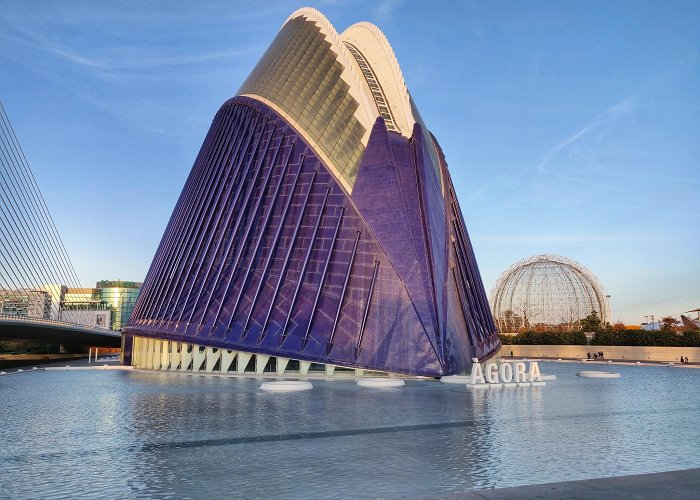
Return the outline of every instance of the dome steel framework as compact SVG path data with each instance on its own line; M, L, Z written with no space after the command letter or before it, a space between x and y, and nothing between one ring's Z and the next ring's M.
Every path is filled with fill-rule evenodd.
M608 319L608 307L604 290L597 278L587 269L575 261L561 256L544 254L533 256L522 260L513 265L501 275L493 287L490 298L494 318L500 331L504 333L538 329L568 331L580 330L582 320L595 311L603 321Z

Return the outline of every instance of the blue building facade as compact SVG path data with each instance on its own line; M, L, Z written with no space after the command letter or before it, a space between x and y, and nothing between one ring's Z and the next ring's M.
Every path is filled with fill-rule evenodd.
M425 126L408 93L392 50L378 28L362 22L339 35L319 12L304 8L291 15L237 96L226 102L216 115L171 218L124 333L125 361L146 368L180 370L283 372L292 367L303 373L311 366L433 376L465 372L474 358L486 358L501 346L471 245L442 151Z

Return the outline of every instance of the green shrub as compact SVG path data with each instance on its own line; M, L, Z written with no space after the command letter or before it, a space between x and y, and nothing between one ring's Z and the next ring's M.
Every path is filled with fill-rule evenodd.
M680 334L676 332L668 332L657 330L631 330L615 331L605 330L596 333L590 344L595 345L624 346L657 346L680 347L700 347L700 330L687 331ZM587 340L585 334L579 331L573 332L566 332L546 331L542 332L528 331L513 335L499 334L502 345L587 345Z
M677 332L670 332L658 330L627 330L618 332L612 332L606 331L597 333L591 343L598 345L640 346L685 347L700 347L700 331L696 330L683 332L680 336Z
M504 345L586 345L586 338L583 332L566 332L546 331L542 332L528 331L513 335L500 334L501 343Z
M509 345L514 344L513 340L515 336L516 335L511 335L503 334L499 333L499 337L502 345Z

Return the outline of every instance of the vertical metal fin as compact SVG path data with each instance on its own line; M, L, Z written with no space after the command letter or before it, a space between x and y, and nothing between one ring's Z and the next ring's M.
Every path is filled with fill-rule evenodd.
M255 260L261 244L264 240L265 232L267 231L270 218L274 210L278 196L280 190L289 165L289 161L292 149L290 146L287 154L282 163L283 167L271 198L272 200L265 214L261 225L261 229L251 256L251 261L243 278L231 315L231 317L234 317L239 305L241 299L245 291L249 277L253 270ZM252 307L244 327L244 331L247 326L252 310Z
M178 269L177 276L168 289L158 314L163 320L170 308L177 289L181 291L181 285L186 279L189 270L188 261L192 256L193 250L198 252L202 243L200 236L203 227L209 224L213 212L210 208L212 201L220 196L220 186L223 181L224 174L228 169L224 160L231 148L231 144L223 141L209 165L214 167L209 169L214 171L211 181L207 183L206 193L203 197L198 209L197 215L188 228L188 236L183 239L183 249L178 252L174 269ZM235 129L235 123L231 122L226 134Z
M255 190L257 183L259 172L253 166L253 177L250 181L245 191L245 195L240 207L239 216L234 226L229 235L229 240L225 249L221 257L221 264L218 269L216 277L212 285L207 303L202 312L198 329L202 326L212 299L218 285L218 281L224 268L226 267L226 260L235 242L249 202L252 194ZM252 156L246 166L246 173L242 178L244 182L251 166L256 164L255 155L257 153L260 141L264 133L264 129L260 134L255 145L251 150ZM222 299L212 324L212 329L216 328L216 323L223 307L224 302L223 298ZM235 274L235 266L232 266L226 291L222 297L225 298L228 291L228 287ZM244 245L244 241L242 241L239 250L239 254Z
M311 311L311 316L310 316L306 331L302 340L301 346L302 352L308 344L310 332L320 298L327 273L337 238L338 233L343 219L344 211L344 207L339 207L340 214L339 214L335 229L324 265L319 284Z
M361 352L361 345L365 329L370 307L371 301L376 280L378 274L378 270L380 262L377 260L374 267L371 283L368 292L363 314L360 330L354 354L356 360L358 358Z
M320 225L327 201L330 190L330 187L325 187L326 191L324 197L312 234L299 276L291 301L288 313L282 329L281 344L287 336L286 332L299 291L303 283L304 276Z
M157 315L156 307L160 310L158 304L162 305L163 294L168 291L175 273L178 257L182 255L183 246L187 241L189 235L195 226L193 222L199 208L206 194L205 187L217 170L210 168L201 177L194 195L188 201L187 209L183 214L180 223L179 231L186 230L185 237L173 241L168 255L164 257L162 267L158 270L158 274L154 277L159 285L149 294L151 301L145 306L144 313L149 316L149 321L153 321ZM231 118L227 116L214 139L206 156L202 163L208 166L212 157L218 150L221 144L220 139L228 133L231 125Z
M326 347L326 354L329 354L333 347L333 342L339 319L348 283L350 278L353 265L357 249L361 234L361 230L356 231L356 237L353 248L348 265L344 282L341 292L332 330Z
M217 214L212 226L211 219L208 223L204 233L209 233L206 243L202 248L201 242L198 247L194 257L190 263L190 269L187 274L188 276L195 262L197 262L197 268L193 275L195 278L200 275L200 272L207 256L220 223L224 214L230 212L230 205L227 210L223 210L223 207L226 203L236 183L233 179L237 179L239 172L235 172L233 178L229 182L229 177L231 172L234 167L234 162L229 161L229 167L223 175L224 185L229 184L224 193L220 194L210 207L216 207L222 199L222 209L218 210L210 210L210 218L215 213ZM179 324L189 301L193 286L191 286L187 294L183 306L181 307L177 322ZM181 297L183 287L180 287L177 298L174 303L174 307L169 320L171 321ZM213 262L216 254L210 256L210 264ZM274 134L275 126L273 125L271 136ZM198 297L201 293L202 287L200 287ZM218 251L218 245L216 247Z
M261 277L253 297L249 310L249 318L254 310L261 291L264 285L269 267L276 252L279 239L285 224L286 218L294 196L300 175L303 169L306 157L302 156L300 160L300 165L296 172L284 207L281 216L280 221L270 246L270 250L262 269ZM250 320L248 317L246 323ZM230 322L228 328L230 328L231 320Z
M308 202L309 197L313 188L318 171L314 169L310 183L302 204L300 214L290 241L288 250L281 268L277 284L271 298L270 307L264 320L258 342L259 344L265 336L265 331L273 310L276 299L282 284L283 280L291 255L293 251L297 236L302 223Z

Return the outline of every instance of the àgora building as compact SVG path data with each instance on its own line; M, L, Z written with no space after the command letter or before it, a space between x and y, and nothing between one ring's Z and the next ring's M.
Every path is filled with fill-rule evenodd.
M467 371L473 358L486 358L501 345L443 153L423 122L405 84L399 65L385 36L372 23L356 23L340 35L320 12L304 7L291 15L237 94L217 112L159 246L125 333L125 362L152 369L290 373L319 368L329 373L350 369L433 376Z

